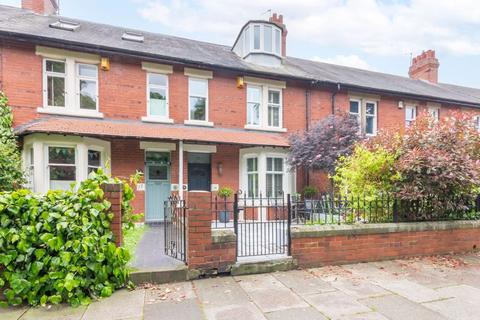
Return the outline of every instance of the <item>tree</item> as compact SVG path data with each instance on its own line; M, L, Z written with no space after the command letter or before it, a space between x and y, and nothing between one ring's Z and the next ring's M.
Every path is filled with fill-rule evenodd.
M288 158L289 164L294 167L303 167L309 169L317 169L325 171L330 174L334 173L336 162L340 156L344 156L351 153L355 143L361 139L360 131L357 120L344 113L337 113L326 118L316 123L311 129L306 131L302 134L294 134L290 136L290 141L291 147Z
M12 128L13 122L13 114L8 104L8 100L4 93L0 91L0 191L9 191L19 187L24 181L24 175L21 164L22 162L15 135Z

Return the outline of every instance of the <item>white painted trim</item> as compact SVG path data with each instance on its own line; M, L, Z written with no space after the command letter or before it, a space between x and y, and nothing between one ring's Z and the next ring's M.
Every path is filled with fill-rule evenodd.
M215 145L210 145L190 144L184 144L184 149L186 152L205 153L216 153L217 151L217 146Z
M179 152L178 159L179 163L178 168L179 172L178 176L179 178L178 182L179 188L178 194L179 193L180 200L183 200L184 196L183 180L184 170L184 147L183 142L181 139L179 142Z
M287 132L287 130L286 128L270 127L264 127L253 125L245 125L244 128L248 130L264 131L271 132Z
M214 125L214 123L213 122L198 120L184 120L184 124L186 125L199 126L213 127Z
M148 116L144 116L146 117L141 117L142 122L159 123L170 124L174 123L174 120L170 118L162 117Z
M174 143L158 142L144 141L140 141L140 149L144 150L161 151L175 151L176 149L176 144Z
M36 109L38 113L46 114L63 115L80 117L95 118L104 118L104 114L96 111L91 111L91 112L86 110L76 111L69 111L62 107L53 107L43 108L41 107Z
M369 94L358 92L353 91L349 91L348 94L349 98L355 100L381 100L381 96L379 95Z
M206 79L212 79L213 77L213 72L208 70L197 69L185 67L184 70L184 75L190 77Z
M148 72L166 74L172 74L173 72L173 66L169 65L155 63L149 62L142 62L142 69Z
M74 58L76 62L82 63L93 64L99 64L102 58L98 55L87 53L67 50L61 49L42 46L36 46L36 50L35 54L41 56L45 58L56 59L64 59L67 57Z
M244 78L244 82L248 84L250 84L262 86L266 86L275 87L278 89L285 89L286 87L286 82L284 81L273 80L269 79L259 78L255 77L245 76Z

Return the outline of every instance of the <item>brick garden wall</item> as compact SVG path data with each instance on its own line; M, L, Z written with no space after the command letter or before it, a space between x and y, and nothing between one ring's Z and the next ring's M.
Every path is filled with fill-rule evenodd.
M408 223L350 226L304 226L293 228L291 250L293 258L297 259L299 266L306 267L341 264L394 259L403 257L424 255L443 254L455 252L463 252L477 249L480 242L480 222L458 221L456 222Z

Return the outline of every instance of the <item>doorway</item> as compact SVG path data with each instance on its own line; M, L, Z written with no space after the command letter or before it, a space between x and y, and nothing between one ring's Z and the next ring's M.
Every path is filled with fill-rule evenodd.
M146 151L145 156L145 167L146 199L146 210L145 221L149 223L163 222L164 218L164 211L165 201L167 201L170 194L170 155L168 152Z
M188 153L188 191L211 191L211 155L208 153Z

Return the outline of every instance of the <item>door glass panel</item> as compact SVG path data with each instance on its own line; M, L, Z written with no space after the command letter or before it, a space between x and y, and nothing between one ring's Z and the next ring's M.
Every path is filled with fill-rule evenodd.
M170 156L168 152L159 152L147 151L146 154L146 162L148 163L165 164L169 164Z
M149 180L168 180L168 166L152 165L148 167L148 176Z

